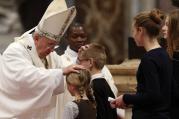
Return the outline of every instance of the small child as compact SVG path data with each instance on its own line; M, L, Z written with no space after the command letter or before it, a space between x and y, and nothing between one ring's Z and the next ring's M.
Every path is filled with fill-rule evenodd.
M71 102L68 102L65 106L63 117L63 119L96 119L96 105L95 100L93 94L93 92L90 85L91 76L88 70L82 69L84 70L79 70L79 73L71 73L68 75L66 77L67 86L68 90L72 96L75 96L75 100Z
M78 62L81 66L82 65L89 70L92 76L92 80L91 84L93 89L96 102L97 106L97 119L117 119L117 114L116 109L112 109L108 100L108 97L116 98L115 97L109 85L105 79L103 73L102 75L101 71L104 66L106 62L106 55L104 47L98 44L89 44L88 47L85 48L87 49L79 50L78 57Z

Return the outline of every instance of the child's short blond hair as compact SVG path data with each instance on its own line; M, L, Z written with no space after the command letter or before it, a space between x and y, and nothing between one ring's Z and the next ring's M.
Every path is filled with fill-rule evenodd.
M106 63L106 59L107 57L105 52L105 48L103 46L96 43L91 43L88 48L79 52L79 57L83 58L84 59L88 59L92 58L94 61L94 67L100 70L103 68Z

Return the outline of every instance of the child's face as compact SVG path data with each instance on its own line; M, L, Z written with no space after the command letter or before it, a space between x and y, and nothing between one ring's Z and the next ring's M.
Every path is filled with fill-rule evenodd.
M92 66L91 59L87 58L83 58L79 56L78 55L77 62L77 63L83 66L87 69L88 69L89 71Z

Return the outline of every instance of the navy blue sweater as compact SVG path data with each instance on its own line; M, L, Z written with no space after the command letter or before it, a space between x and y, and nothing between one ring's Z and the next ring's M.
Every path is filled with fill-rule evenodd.
M169 111L171 99L171 90L172 70L172 63L165 49L161 48L157 48L155 49L148 51L150 52L145 53L141 60L141 62L138 69L137 76L137 90L136 94L125 94L123 98L124 102L127 104L132 104L133 106L133 119L168 119L169 115Z
M117 114L116 109L112 109L110 106L110 104L108 100L108 97L116 98L115 97L111 89L106 80L107 79L101 78L97 78L92 81L92 86L94 93L95 98L97 106L97 119L117 119Z

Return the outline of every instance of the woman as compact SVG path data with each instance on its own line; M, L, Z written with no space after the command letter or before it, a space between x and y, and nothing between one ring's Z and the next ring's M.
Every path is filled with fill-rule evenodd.
M166 17L165 23L162 28L162 31L164 35L164 38L169 39L166 41L168 41L167 45L168 47L167 49L169 54L172 59L173 63L173 74L174 76L172 84L172 95L171 112L171 119L179 119L179 10L176 10L172 12Z
M130 106L128 105L133 105L133 110L132 119L169 119L169 112L171 92L171 88L172 68L172 64L168 55L165 49L161 48L161 47L158 42L157 38L158 38L160 32L162 19L161 18L161 12L158 10L153 10L149 12L142 12L137 15L134 19L133 26L133 36L137 45L137 46L142 47L146 50L146 52L141 59L141 62L138 68L137 75L137 90L136 94L125 94L120 96L113 101L111 101L111 106L114 107L124 108Z

